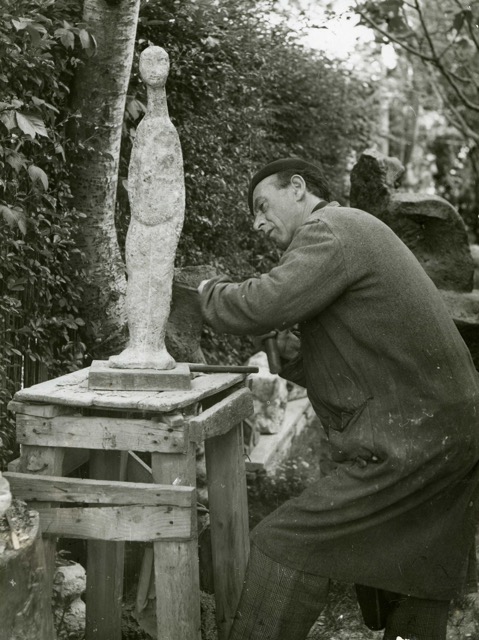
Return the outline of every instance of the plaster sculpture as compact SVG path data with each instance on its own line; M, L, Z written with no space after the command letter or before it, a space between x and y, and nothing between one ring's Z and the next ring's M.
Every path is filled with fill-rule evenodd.
M138 127L130 161L128 186L131 209L131 219L126 242L126 260L128 279L126 302L130 337L128 347L118 355L110 356L109 367L132 369L173 369L176 363L165 347L165 334L170 308L175 254L183 223L185 194L182 153L178 135L169 118L166 98L165 85L169 69L169 59L167 54L160 46L149 46L140 56L140 72L143 80L147 86L148 104L146 115Z
M10 486L7 480L3 477L0 471L0 519L4 515L11 505L12 499L12 495L10 491Z

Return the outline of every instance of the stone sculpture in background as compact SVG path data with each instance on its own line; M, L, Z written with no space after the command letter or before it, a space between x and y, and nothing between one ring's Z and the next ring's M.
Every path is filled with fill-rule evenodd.
M280 431L283 423L288 397L287 381L276 374L270 373L266 353L261 351L252 356L248 361L248 365L259 367L259 372L254 374L250 375L249 382L250 388L253 394L254 409L254 413L251 419L255 427L260 434L273 434Z
M176 362L166 349L165 342L166 326L170 311L175 254L184 219L185 195L182 153L178 135L169 118L166 98L165 85L169 69L169 56L160 46L149 46L140 56L140 73L147 87L148 105L146 114L138 127L130 161L128 186L131 211L131 219L126 242L126 261L128 278L126 303L130 336L127 348L118 355L110 356L109 367L128 369L173 369Z
M55 620L55 625L57 633L57 640L81 640L85 636L86 614L86 606L82 598L86 588L86 573L84 567L77 563L72 563L58 567L55 573L53 584L53 608Z
M351 172L351 185L350 198L351 206L371 213L387 224L413 252L425 270L439 289L462 292L470 292L473 287L474 266L470 250L465 224L456 209L444 199L433 195L397 192L397 188L404 173L404 168L398 159L388 157L374 150L368 150L362 154Z

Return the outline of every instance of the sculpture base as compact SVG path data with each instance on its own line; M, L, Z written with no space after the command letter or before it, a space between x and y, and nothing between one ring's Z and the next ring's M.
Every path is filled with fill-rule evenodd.
M174 369L165 370L151 369L122 369L110 367L107 361L92 361L89 372L88 385L89 389L102 390L135 391L150 391L187 390L191 388L191 380L189 366L184 363L178 363Z

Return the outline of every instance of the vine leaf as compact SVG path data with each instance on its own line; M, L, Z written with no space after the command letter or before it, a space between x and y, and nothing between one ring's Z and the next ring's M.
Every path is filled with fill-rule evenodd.
M16 225L19 228L23 235L25 235L27 231L26 218L24 212L18 209L12 209L5 205L0 205L0 212L2 216L9 226L12 228Z
M32 164L28 168L28 172L33 183L40 182L46 192L48 190L49 182L47 174L38 166Z
M22 130L22 132L34 139L36 135L47 137L49 136L42 118L36 115L30 114L21 113L17 111L16 114L16 119L18 127Z

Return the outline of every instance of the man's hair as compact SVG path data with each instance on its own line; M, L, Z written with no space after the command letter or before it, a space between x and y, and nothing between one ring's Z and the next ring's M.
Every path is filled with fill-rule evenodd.
M297 170L290 169L281 171L275 174L278 187L282 189L289 186L291 179L294 175L300 175L304 179L308 191L319 198L326 200L330 200L331 196L329 186L326 178L319 168L308 168L310 167Z

